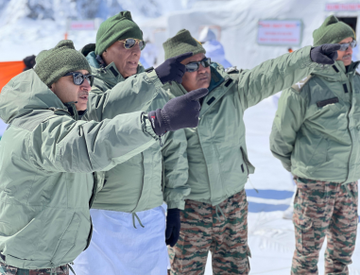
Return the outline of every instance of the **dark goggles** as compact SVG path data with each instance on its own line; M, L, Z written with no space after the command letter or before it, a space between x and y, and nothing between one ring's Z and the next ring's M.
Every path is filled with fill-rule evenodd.
M72 75L73 77L73 83L76 85L82 85L85 79L88 81L91 86L93 85L94 77L93 75L89 74L87 74L85 75L80 72L70 72L66 74L63 76L68 76Z
M340 49L338 50L342 51L346 51L349 47L350 46L352 48L356 47L357 43L356 40L351 41L353 42L348 43L340 44Z
M194 72L198 70L200 66L200 64L205 68L210 66L211 62L211 59L206 57L200 61L197 61L191 62L185 65L185 68L186 72Z
M135 46L137 42L138 43L139 43L140 50L143 50L145 46L145 42L142 40L131 38L130 38L123 40L119 40L119 42L124 43L124 47L127 49L129 49Z

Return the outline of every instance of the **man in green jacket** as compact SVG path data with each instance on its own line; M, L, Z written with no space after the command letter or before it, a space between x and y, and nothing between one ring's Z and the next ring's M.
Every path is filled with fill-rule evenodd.
M332 64L339 45L325 45L311 50L310 46L272 60L267 61L252 69L239 71L233 68L226 72L218 63L212 63L205 55L205 50L200 43L195 40L187 30L181 30L173 37L167 40L163 45L165 53L165 60L186 52L192 52L194 55L182 61L186 68L181 84L175 83L167 84L163 87L168 90L175 96L181 96L196 88L209 88L209 93L202 101L198 127L185 129L188 142L187 149L189 168L189 176L188 183L191 188L191 193L186 197L185 210L181 212L181 224L180 237L174 249L175 254L172 260L171 274L200 274L204 272L208 251L212 252L213 274L248 274L250 269L248 258L250 252L247 242L247 202L244 187L249 174L254 172L254 168L248 160L245 139L245 127L243 119L244 111L269 96L305 77L318 65L315 61Z
M351 262L351 257L355 247L358 219L357 211L358 203L358 186L357 181L360 177L360 77L356 70L359 62L351 62L352 50L356 45L354 30L346 24L340 21L334 16L329 16L320 27L313 32L314 46L326 43L340 43L341 47L338 51L338 57L334 65L322 70L315 70L311 74L283 92L280 99L270 138L270 144L273 155L280 160L285 168L294 175L297 189L294 205L293 221L295 228L295 238L296 246L292 263L292 274L318 274L317 264L319 255L325 236L327 236L327 248L325 254L325 274L349 274L348 266Z
M147 116L141 111L118 116L98 122L92 121L88 122L79 120L85 111L88 96L93 78L89 73L91 69L83 55L74 49L73 43L69 40L59 41L55 48L41 52L36 59L36 67L13 78L3 89L0 95L0 118L10 125L4 134L0 144L0 274L21 274L25 275L48 274L69 274L69 264L89 245L92 229L89 208L93 202L95 189L92 172L106 170L129 159L157 143L161 135L166 131L197 125L200 104L195 100L207 91L197 91L187 98L182 99L178 102L172 99L154 116L152 111ZM165 123L168 127L164 128L157 126ZM190 109L183 104L193 104Z
M184 197L190 193L190 188L187 183L188 175L188 167L186 153L186 139L184 131L168 132L158 143L124 163L115 167L104 174L99 173L95 174L103 187L96 195L91 211L94 229L92 241L88 249L76 259L74 268L78 275L102 274L115 275L120 273L129 274L166 274L169 263L166 244L174 245L178 238L180 227L180 209L184 209ZM111 118L119 114L142 110L146 112L162 107L170 98L161 88L165 74L159 71L166 63L153 70L145 71L139 62L141 51L145 46L142 32L139 27L132 19L130 12L123 11L103 22L97 31L96 44L86 45L82 51L91 66L95 79L94 86L90 94L88 111L85 118L100 121ZM164 215L163 200L167 205L167 223ZM181 81L182 73L170 79ZM178 62L178 66L185 70L185 66Z

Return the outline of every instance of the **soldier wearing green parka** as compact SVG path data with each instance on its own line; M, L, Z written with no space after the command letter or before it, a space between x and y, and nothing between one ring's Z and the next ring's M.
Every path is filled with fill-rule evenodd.
M55 274L69 275L69 265L90 243L92 229L89 209L92 204L96 188L92 175L93 171L105 171L132 158L158 142L161 132L154 121L162 121L160 117L151 118L142 111L117 116L100 122L79 120L86 110L88 96L93 80L89 64L83 55L74 49L72 41L66 40L59 42L54 48L40 52L36 59L37 66L13 78L2 90L0 97L0 118L10 126L5 132L0 144L0 274L22 274L26 275ZM177 98L169 101L161 111L169 119L168 124L172 130L187 127L178 122L179 114L187 116L188 108L174 112L173 104L184 106ZM198 119L196 112L185 119L189 126L196 124ZM199 109L199 103L195 101L194 109ZM187 104L190 98L183 98Z
M209 89L209 93L202 101L198 127L185 129L188 143L187 152L189 167L189 176L188 183L191 188L191 192L185 199L185 210L181 212L181 228L179 240L170 254L175 255L172 260L171 274L195 274L204 272L208 251L212 252L213 273L218 274L248 274L250 268L248 259L250 252L247 242L247 203L244 187L249 174L254 173L254 168L248 158L245 140L245 127L243 119L244 111L269 96L305 77L318 65L315 61L332 64L335 51L340 46L326 45L312 49L310 46L272 60L267 61L252 69L239 71L233 68L226 71L219 64L211 62L205 55L205 51L201 44L195 40L187 30L181 30L173 37L167 40L163 45L165 53L165 60L189 51L194 55L182 61L186 68L181 84L173 83L163 86L175 96L180 96L200 87Z
M101 182L102 189L96 194L91 213L96 232L93 237L90 247L76 259L74 269L80 275L96 273L118 274L119 270L131 273L133 269L139 274L166 274L168 264L166 244L175 245L179 229L168 223L179 216L179 210L184 208L184 197L190 193L190 188L187 183L188 175L188 167L186 153L186 139L184 131L168 132L162 137L160 142L134 157L127 162L117 166L105 173L96 173L97 177ZM138 26L132 19L130 12L124 11L110 18L102 23L97 33L96 44L90 44L85 46L82 51L89 63L95 77L94 86L89 97L88 112L84 119L93 119L97 121L113 117L118 114L142 110L146 112L162 107L172 96L160 87L164 84L155 69L146 71L139 62L142 49L146 46L143 40L143 34ZM162 205L165 200L168 207L167 222L165 225L165 214ZM131 251L141 251L140 256L131 258ZM116 251L108 249L109 244L117 244ZM127 245L130 235L133 240L131 246ZM89 261L93 258L97 258L96 262ZM185 66L178 62L178 66ZM124 257L125 251L128 258Z
M279 101L279 106L274 121L270 138L270 145L273 155L281 161L285 169L293 174L297 187L297 191L294 203L293 221L295 228L296 247L292 262L291 274L318 274L317 266L319 255L325 236L327 236L327 246L325 254L325 274L349 274L348 266L351 262L351 257L355 247L358 219L357 209L358 205L358 185L357 181L360 177L360 104L360 77L356 70L360 62L352 62L352 50L356 45L355 34L351 27L340 21L334 16L328 16L320 27L313 32L314 47L324 43L340 43L341 47L338 51L338 57L334 65L322 70L314 70L311 74L283 92Z

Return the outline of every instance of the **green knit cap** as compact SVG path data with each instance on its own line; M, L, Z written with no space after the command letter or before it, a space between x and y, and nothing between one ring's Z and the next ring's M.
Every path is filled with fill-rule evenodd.
M164 51L165 53L165 59L168 59L188 52L192 52L194 54L193 55L201 53L206 53L206 51L203 47L200 42L193 38L188 30L184 29L182 29L173 37L166 40L163 44Z
M314 45L312 46L318 46L323 44L332 43L330 44L338 43L348 37L352 37L356 41L356 37L355 33L351 27L345 23L340 21L333 15L331 15L325 19L324 23L317 29L313 31Z
M91 68L85 57L79 52L75 50L73 42L70 40L62 40L53 48L49 50L44 50L39 53L36 57L36 64L34 68L35 71L41 80L48 86L52 85L54 83L66 74L70 72L81 70L86 70L91 74Z
M118 14L109 18L102 23L99 28L97 32L96 39L96 43L95 54L100 55L109 47L115 42L119 40L130 38L134 38L136 39L143 40L143 33L140 29L138 25L132 20L131 13L128 11L123 11Z

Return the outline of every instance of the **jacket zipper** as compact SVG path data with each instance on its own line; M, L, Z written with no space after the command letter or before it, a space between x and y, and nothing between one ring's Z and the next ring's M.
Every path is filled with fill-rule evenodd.
M349 156L348 163L347 175L345 181L343 183L347 182L348 178L349 178L350 170L350 162L352 154L353 148L353 140L349 126L350 126L350 120L349 115L351 111L352 108L353 98L354 91L353 90L350 79L349 78L349 83L351 94L351 101L348 113L347 112L347 117L348 123L347 127L349 134L351 142L351 148Z

